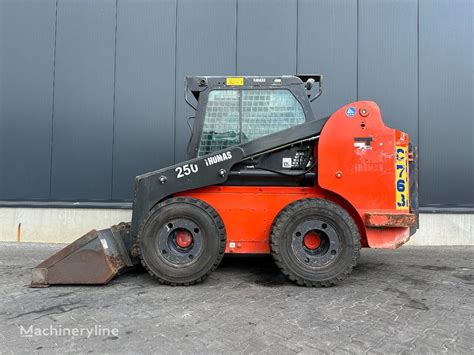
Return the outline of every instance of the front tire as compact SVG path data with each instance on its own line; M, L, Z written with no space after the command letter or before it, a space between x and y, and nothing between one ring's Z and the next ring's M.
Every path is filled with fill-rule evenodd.
M354 221L344 209L335 203L321 199L302 199L289 204L278 214L273 223L270 238L272 255L277 265L288 278L300 285L320 287L334 285L346 278L351 272L357 263L360 253L360 238L358 229Z
M218 213L208 204L200 200L185 197L169 198L153 208L143 223L139 233L138 240L142 265L161 283L172 285L191 285L202 281L216 269L223 257L226 244L226 234L223 222Z

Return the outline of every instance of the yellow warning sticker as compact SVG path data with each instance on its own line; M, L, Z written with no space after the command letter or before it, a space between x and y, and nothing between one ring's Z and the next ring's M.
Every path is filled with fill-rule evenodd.
M405 146L396 146L395 163L395 171L396 193L396 210L409 210L409 194L408 171L408 148Z
M243 86L244 84L244 78L242 77L230 77L226 78L226 85L229 86Z

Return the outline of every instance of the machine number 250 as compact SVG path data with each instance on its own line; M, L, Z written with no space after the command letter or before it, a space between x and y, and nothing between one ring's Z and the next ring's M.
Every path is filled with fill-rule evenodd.
M191 174L192 173L197 173L198 171L198 166L195 164L185 164L185 165L175 168L175 170L177 173L177 177L178 179Z
M396 149L396 159L395 163L396 173L396 209L405 210L409 208L409 196L408 175L407 171L408 167L408 158L407 160L408 151L407 147L397 146Z

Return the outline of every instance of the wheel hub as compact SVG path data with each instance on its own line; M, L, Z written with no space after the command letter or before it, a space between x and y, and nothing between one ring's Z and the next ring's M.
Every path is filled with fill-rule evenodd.
M321 244L321 240L320 236L317 232L313 231L308 231L305 235L303 239L304 246L307 248L311 250L316 250Z
M316 268L324 267L334 262L338 257L340 250L340 241L336 229L324 220L316 219L307 220L297 225L292 235L291 242L291 247L297 260L307 267Z
M178 218L167 221L161 228L158 233L155 244L157 249L163 258L167 260L170 264L181 265L193 263L201 255L203 248L203 238L201 229L194 221L184 218Z
M175 237L177 246L184 249L189 247L192 243L193 241L193 237L191 233L185 229L179 229L176 233Z

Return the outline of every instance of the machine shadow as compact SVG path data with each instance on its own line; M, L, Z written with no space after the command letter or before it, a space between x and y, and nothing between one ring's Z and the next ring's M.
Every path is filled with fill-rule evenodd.
M293 283L284 276L274 262L273 258L269 255L258 254L252 255L248 255L226 254L223 259L216 272L216 276L222 276L227 277L229 273L238 278L240 282L244 282L250 284L255 284L263 286L272 287L284 285L293 285Z

